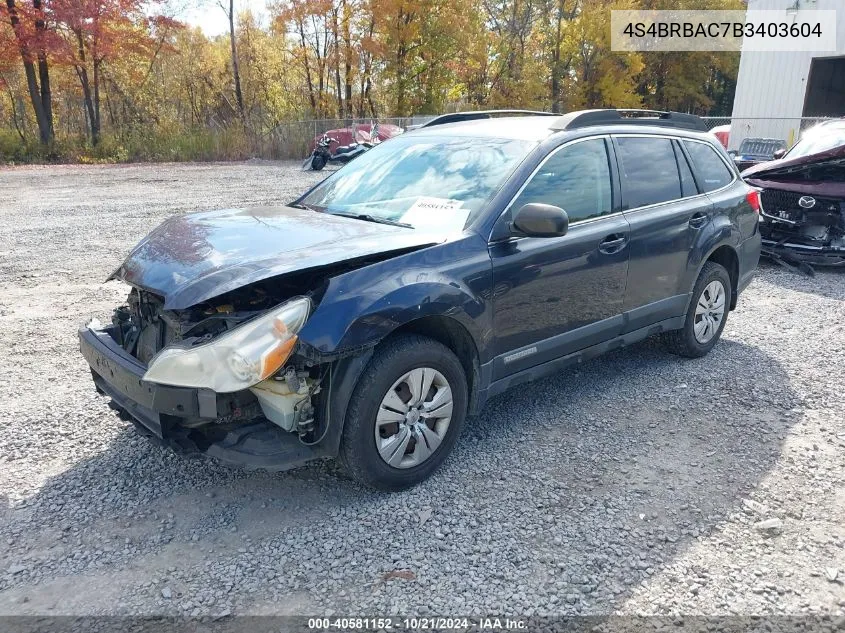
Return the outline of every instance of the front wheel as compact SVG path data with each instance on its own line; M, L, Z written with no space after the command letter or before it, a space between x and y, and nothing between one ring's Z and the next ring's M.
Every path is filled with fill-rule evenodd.
M452 351L438 342L422 336L404 335L388 341L376 349L374 355L361 377L350 400L343 432L340 458L349 473L360 482L381 490L394 491L408 488L426 479L444 462L454 446L466 416L468 397L467 382L463 367Z
M707 262L702 269L696 282L683 327L679 330L668 332L663 336L669 351L685 357L696 358L706 355L717 343L724 328L732 300L732 287L729 274L723 266L714 262Z

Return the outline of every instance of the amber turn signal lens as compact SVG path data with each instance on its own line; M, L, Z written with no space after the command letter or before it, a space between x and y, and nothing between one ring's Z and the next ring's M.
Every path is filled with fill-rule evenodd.
M279 370L292 353L298 340L297 336L292 336L267 352L262 359L262 366L260 376L262 380L266 379Z

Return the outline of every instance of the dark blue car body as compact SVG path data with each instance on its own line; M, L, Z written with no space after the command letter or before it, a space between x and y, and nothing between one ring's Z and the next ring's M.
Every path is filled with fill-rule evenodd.
M320 441L308 447L293 438L283 452L253 465L279 467L298 464L312 457L337 455L349 396L376 346L399 331L420 334L439 340L456 353L467 373L470 397L469 413L477 413L489 398L517 384L537 378L599 354L683 326L696 280L708 260L721 264L730 274L733 310L738 296L752 279L760 253L759 219L748 199L749 189L720 144L709 134L669 126L638 124L594 125L559 131L548 130L546 116L515 119L461 122L411 132L421 138L434 134L515 136L539 141L501 188L460 233L439 235L286 207L248 211L182 217L141 243L114 276L165 298L169 308L178 309L251 283L271 284L299 274L322 280L313 312L300 332L296 357L313 365L332 367L332 388L319 399L317 415L324 432ZM545 159L559 147L587 137L603 139L610 158L613 213L571 224L561 237L526 237L514 232L508 206ZM84 327L79 336L99 389L112 397L116 408L164 441L171 416L207 417L220 412L221 401L195 390L142 383L143 363L130 357L103 332ZM626 136L670 138L680 157L683 139L712 146L732 175L729 184L705 193L695 168L696 190L680 199L633 208L628 200L627 182L617 159L618 139ZM233 226L249 238L250 249L240 249L236 265L210 266L203 241L222 251ZM292 225L309 225L308 247L286 257ZM204 227L199 239L194 233L198 224ZM223 457L214 447L206 452Z
M332 278L325 296L300 336L321 354L342 355L345 350L371 347L395 330L425 317L450 322L471 342L478 375L476 405L516 384L557 370L564 365L678 326L686 311L697 275L708 258L724 261L734 277L734 299L751 282L760 254L758 217L746 200L748 188L738 177L726 188L643 210L627 210L617 171L614 176L617 213L588 222L586 226L573 225L565 236L557 238L510 237L503 211L530 174L552 150L576 138L625 134L667 134L667 129L619 126L610 133L587 129L553 135L537 147L490 204L488 210L458 238ZM604 255L598 245L608 234L630 234L629 244L619 252ZM700 139L719 147L708 135L672 130L672 136ZM704 209L707 221L699 227L690 227L690 218ZM729 156L720 150L729 166Z

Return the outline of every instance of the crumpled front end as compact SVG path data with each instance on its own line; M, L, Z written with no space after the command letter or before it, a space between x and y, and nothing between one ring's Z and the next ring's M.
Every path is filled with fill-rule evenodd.
M208 455L234 465L281 471L314 458L337 455L344 403L367 352L365 348L323 353L298 335L318 307L332 280L346 273L422 249L440 240L408 229L287 207L201 213L171 218L142 241L110 278L126 282L132 289L125 304L114 311L110 325L88 324L79 331L81 349L91 368L97 389L111 398L113 407L142 431L181 452Z
M742 173L742 177L761 192L761 235L763 239L763 254L787 265L799 263L805 272L813 272L807 265L845 266L845 144L820 152L792 157L788 153L785 158L758 165Z
M231 465L284 471L327 453L316 442L315 403L325 377L325 366L296 354L294 349L270 374L249 387L229 392L220 392L208 387L183 386L150 381L150 370L164 349L194 351L235 332L245 324L256 323L281 297L253 288L248 288L185 310L165 310L163 298L133 287L126 304L114 310L111 324L104 327L95 321L79 329L81 351L89 364L97 390L111 398L110 405L122 418L133 422L142 433L179 452L191 455L208 455ZM214 364L212 374L219 375L221 366Z
M807 264L829 266L845 266L845 198L816 195L772 188L762 188L761 193L762 210L760 227L764 252L787 261L796 260Z

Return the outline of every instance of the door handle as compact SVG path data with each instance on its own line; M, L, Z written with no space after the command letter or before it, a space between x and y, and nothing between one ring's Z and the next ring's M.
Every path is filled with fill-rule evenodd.
M700 228L706 224L709 218L708 215L702 212L698 212L693 215L689 221L689 226L693 228Z
M620 234L613 234L606 237L599 245L599 251L605 254L613 254L622 250L627 243L627 236Z

